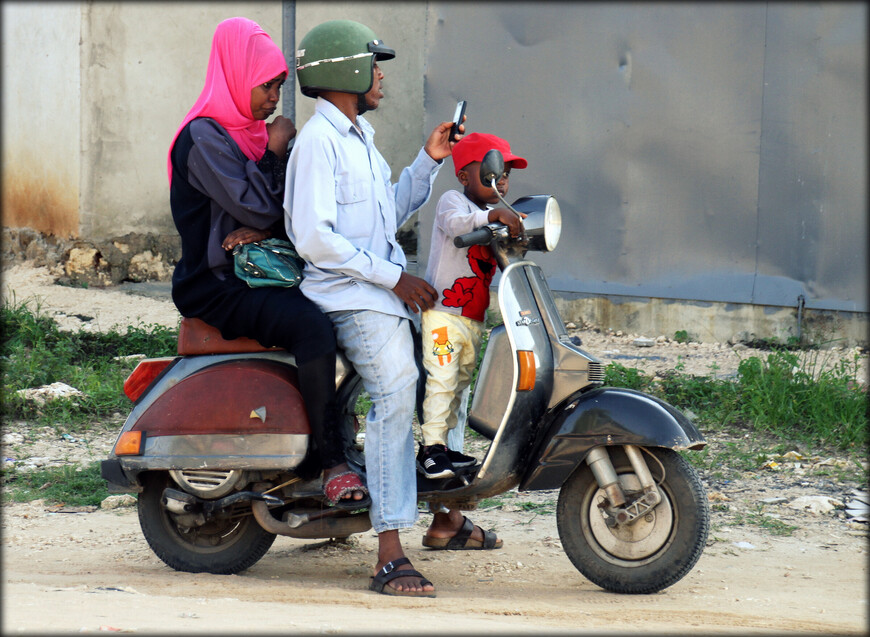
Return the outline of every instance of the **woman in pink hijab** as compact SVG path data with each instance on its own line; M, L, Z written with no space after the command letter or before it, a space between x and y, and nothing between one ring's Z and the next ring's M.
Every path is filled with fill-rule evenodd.
M268 125L265 120L274 114L288 70L282 51L256 23L245 18L232 18L220 23L215 31L204 88L173 138L168 161L172 217L181 238L182 254L172 278L172 297L182 316L199 318L218 328L227 340L243 336L256 339L264 346L279 346L293 353L299 368L299 382L323 471L324 489L331 503L342 508L362 508L371 502L366 488L346 464L343 438L338 431L340 412L335 400L335 373L336 345L331 323L316 305L303 296L298 288L251 288L233 274L231 251L235 245L275 236L285 239L283 202L288 143L297 134L293 121L278 114Z

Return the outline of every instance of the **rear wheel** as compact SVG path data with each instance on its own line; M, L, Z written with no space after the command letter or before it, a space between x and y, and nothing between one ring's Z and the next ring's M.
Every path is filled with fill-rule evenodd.
M593 583L611 592L641 594L654 593L674 584L687 574L699 559L707 540L709 521L709 510L704 488L697 473L681 455L669 449L647 448L655 459L644 456L663 499L658 505L631 525L620 524L610 528L605 522L605 516L598 504L606 499L587 464L580 466L562 486L557 506L557 525L564 550L577 569ZM642 495L642 488L624 452L620 448L609 447L609 452L621 486L631 501Z
M266 531L253 518L249 503L241 505L227 519L216 519L199 526L180 525L176 516L165 509L160 502L165 487L177 487L166 472L156 472L143 475L143 490L138 497L138 512L141 529L151 549L162 561L175 570L189 572L206 572L216 574L234 574L248 569L266 554L277 536Z

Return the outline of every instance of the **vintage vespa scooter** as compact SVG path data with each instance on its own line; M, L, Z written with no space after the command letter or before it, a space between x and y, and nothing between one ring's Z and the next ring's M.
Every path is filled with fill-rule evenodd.
M434 481L418 476L418 500L468 510L481 500L504 492L559 489L557 525L564 550L582 575L608 591L649 594L673 585L694 567L706 543L709 521L707 498L699 476L678 451L703 448L707 443L693 424L672 406L640 392L603 386L603 365L568 335L540 267L524 258L527 250L554 250L561 230L561 211L553 196L536 195L503 205L526 214L524 235L512 240L503 224L490 224L455 240L458 247L489 243L502 273L498 288L498 306L504 322L492 330L478 376L468 417L469 426L491 442L481 464L457 470L456 476ZM341 538L370 529L369 513L327 507L318 478L300 472L309 442L309 427L299 392L293 356L283 350L264 348L251 339L222 340L218 331L197 320L184 319L179 332L177 357L143 360L126 381L125 392L135 403L101 472L111 492L137 492L141 530L155 554L173 569L192 572L239 573L259 561L279 534L299 538ZM350 462L364 472L364 450L359 444L366 408L361 381L342 355L338 356L336 384L344 410L344 433ZM502 155L493 149L482 162L481 180L493 186L505 168Z

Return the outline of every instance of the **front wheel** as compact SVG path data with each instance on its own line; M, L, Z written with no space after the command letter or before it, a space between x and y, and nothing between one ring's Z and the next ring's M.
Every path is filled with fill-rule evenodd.
M237 516L212 520L201 526L184 526L177 523L175 517L161 505L161 497L165 487L176 485L166 473L148 473L143 480L143 489L138 498L138 512L141 529L152 551L166 564L176 570L195 573L204 572L215 574L234 574L245 570L254 564L268 551L277 535L265 531L256 521L251 513L249 503L240 509Z
M674 584L687 574L699 559L707 540L709 524L709 511L705 490L697 473L681 455L669 449L646 448L653 458L644 454L663 501L631 525L620 524L610 528L599 505L605 498L590 469L584 462L561 487L557 509L557 526L564 550L577 569L592 582L606 590L619 593L646 594L657 592ZM621 487L630 500L643 494L642 488L622 448L608 447Z

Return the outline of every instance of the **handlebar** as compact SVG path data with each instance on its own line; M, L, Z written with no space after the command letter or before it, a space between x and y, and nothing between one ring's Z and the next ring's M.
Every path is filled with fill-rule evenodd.
M489 226L483 226L471 232L454 237L454 246L458 248L468 247L474 245L486 245L490 243L494 234L493 228Z

